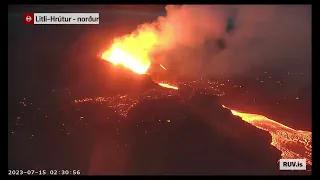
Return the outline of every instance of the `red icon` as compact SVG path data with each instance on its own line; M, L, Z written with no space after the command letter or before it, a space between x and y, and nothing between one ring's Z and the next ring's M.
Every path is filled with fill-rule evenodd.
M24 17L24 23L27 24L34 24L34 14L32 13L25 13L23 19Z

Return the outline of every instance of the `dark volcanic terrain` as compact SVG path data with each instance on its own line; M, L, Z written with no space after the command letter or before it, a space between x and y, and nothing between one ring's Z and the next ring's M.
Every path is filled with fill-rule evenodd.
M8 104L8 169L47 169L80 169L82 174L191 174L234 175L245 174L249 175L280 174L277 161L281 158L281 152L271 145L271 135L267 132L259 129L235 116L221 105L247 112L261 114L295 129L311 131L311 82L310 73L292 68L284 69L272 69L257 67L236 77L215 76L211 84L205 79L181 79L173 83L180 87L178 91L161 87L151 80L156 76L141 75L140 76L97 59L97 55L115 37L130 33L141 23L150 22L164 12L162 7L143 13L133 13L130 6L113 7L99 14L106 19L98 26L24 26L21 19L23 12L49 11L72 11L58 6L44 7L9 7L8 20L9 71ZM170 76L169 71L160 75L169 80L176 80ZM290 174L302 174L306 172L284 172ZM297 86L296 82L306 82ZM121 11L115 13L119 7Z
M10 134L9 161L9 167L22 169L29 168L40 168L44 169L55 168L72 168L81 169L83 174L209 174L273 174L277 172L277 161L280 157L280 152L270 145L271 139L270 135L235 117L227 110L223 108L215 97L198 94L191 98L188 102L182 103L178 97L156 100L146 100L140 103L130 110L126 119L120 116L112 110L99 103L86 103L74 105L67 101L56 102L52 100L41 106L42 110L37 110L37 102L31 100L33 105L27 104L19 118L24 125ZM23 146L25 150L18 155L14 152ZM18 145L20 141L25 142Z

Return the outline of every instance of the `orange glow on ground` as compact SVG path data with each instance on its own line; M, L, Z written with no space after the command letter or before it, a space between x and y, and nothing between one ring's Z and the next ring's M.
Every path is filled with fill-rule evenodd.
M157 83L161 86L167 88L169 88L177 90L180 89L178 87L165 83Z
M297 130L294 129L261 115L241 112L223 106L231 111L233 115L241 117L245 121L260 129L261 129L270 133L272 137L272 141L271 145L275 146L278 149L282 152L282 158L293 159L307 159L307 163L311 165L312 163L311 157L312 149L312 132Z

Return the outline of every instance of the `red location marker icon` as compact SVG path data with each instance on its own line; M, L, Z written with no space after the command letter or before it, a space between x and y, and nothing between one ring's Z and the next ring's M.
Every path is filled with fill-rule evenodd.
M25 13L23 19L24 17L24 24L34 24L34 14L32 13Z

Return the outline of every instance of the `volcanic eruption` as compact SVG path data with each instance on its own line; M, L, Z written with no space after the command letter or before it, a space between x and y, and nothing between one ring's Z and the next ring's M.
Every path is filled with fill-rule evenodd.
M138 74L150 74L153 72L149 72L150 67L152 59L151 52L154 47L158 42L158 36L154 29L145 28L147 29L140 29L136 32L129 35L114 39L113 43L109 49L102 53L101 58L111 63L116 66L121 66L130 70ZM178 89L178 87L169 84L164 82L156 82L161 86L167 88ZM163 65L159 64L159 65L163 70L167 70Z
M192 92L196 91L201 88L207 90L209 94L224 95L216 89L219 86L213 87L214 82L210 81L203 83L197 81L192 81L192 83L186 84L186 82L174 82L175 85L165 82L157 81L150 68L154 60L153 54L164 46L164 40L160 30L156 28L156 24L144 24L130 34L122 37L115 38L111 46L106 51L102 53L101 58L111 63L115 66L120 66L138 74L147 74L152 77L152 80L162 87L174 90L179 90L181 86L185 87L190 86L194 86ZM286 126L273 120L267 118L261 115L256 114L244 113L221 105L230 110L233 115L242 117L240 118L245 121L260 129L267 131L271 134L272 138L271 144L281 151L282 151L282 158L306 158L308 164L311 164L311 151L312 147L311 142L311 132L296 130ZM145 98L156 99L162 96L171 96L175 95L182 97L179 92L165 91L158 89L154 89L135 97L128 95L116 97L116 99L110 98L101 98L77 100L76 103L87 101L102 101L107 103L111 107L115 107L120 114L126 116L127 112L140 101ZM164 27L169 28L168 24L164 23L160 19L158 22ZM166 72L166 68L161 64L158 65ZM162 29L162 31L168 31L168 29ZM123 101L122 105L119 103Z
M84 71L76 86L71 85L67 87L50 89L48 97L29 95L19 102L20 109L9 117L15 124L10 134L14 138L28 139L24 151L18 151L17 145L10 149L13 154L10 159L22 159L31 156L30 151L41 160L29 161L30 166L51 169L61 168L62 163L65 168L82 166L83 173L94 174L228 174L279 174L278 158L288 158L307 159L308 170L312 164L312 132L299 130L299 126L295 126L282 119L249 107L245 110L235 105L236 104L247 104L236 98L232 92L245 91L245 96L256 101L254 93L248 91L247 84L232 81L237 77L207 76L211 71L241 69L242 66L251 66L249 62L243 62L243 55L248 51L231 48L240 41L245 41L251 34L232 39L238 24L229 21L244 21L236 15L226 18L222 15L214 19L210 18L209 6L167 6L169 16L159 18L154 22L142 24L130 34L117 36L99 56L99 61L88 67L84 64ZM266 53L271 56L280 54L264 47L265 52L255 49L263 39L254 35L254 40L249 47L254 53ZM224 32L222 19L228 19L228 30ZM222 62L233 62L229 69L223 69ZM258 77L254 86L261 86L265 80ZM214 55L207 56L203 44L210 45L207 50ZM28 126L32 131L19 133ZM96 53L96 43L85 43L91 45ZM21 161L13 169L22 169ZM41 144L33 149L28 149L33 144ZM234 103L223 101L226 96ZM235 56L227 57L232 53L239 55L239 59ZM261 56L253 55L254 59L260 60ZM270 36L274 39L281 41L278 36ZM298 101L295 96L292 100L299 103L302 98ZM61 146L61 139L65 140L65 144ZM271 74L264 74L269 80ZM249 13L250 18L256 17ZM211 37L214 41L206 40ZM98 39L103 39L99 34Z

